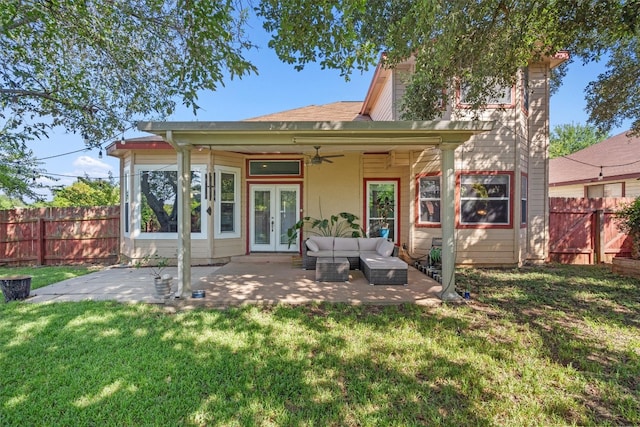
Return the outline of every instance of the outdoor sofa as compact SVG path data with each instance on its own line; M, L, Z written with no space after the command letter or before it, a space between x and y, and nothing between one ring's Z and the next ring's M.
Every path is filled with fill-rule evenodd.
M321 258L346 258L349 263L349 269L362 271L371 284L407 284L407 264L397 257L397 247L391 242L384 238L359 238L337 237L312 236L302 244L303 269L316 269L317 260Z

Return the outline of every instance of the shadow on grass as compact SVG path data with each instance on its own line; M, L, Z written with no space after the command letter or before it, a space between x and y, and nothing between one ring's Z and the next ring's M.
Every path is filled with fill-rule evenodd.
M41 305L15 303L1 307L0 358L3 362L3 374L0 379L0 425L84 425L88 424L121 425L231 424L236 425L434 425L489 425L490 421L477 415L461 384L477 382L479 377L470 364L450 360L425 348L387 339L378 340L370 327L385 328L403 335L422 316L416 308L384 309L370 316L364 308L314 306L291 309L283 307L253 307L220 311L197 311L168 315L151 306L85 302ZM397 322L398 310L405 310L414 320Z
M458 276L458 286L471 288L477 297L477 308L488 312L491 319L507 318L536 333L542 340L543 355L557 364L568 368L585 379L585 387L578 395L583 404L590 409L597 424L606 423L629 425L638 423L640 419L640 339L638 332L640 325L640 281L611 274L606 266L568 266L552 265L514 270L463 270Z
M638 405L640 366L637 350L637 324L640 312L637 283L618 278L603 271L562 267L518 270L466 270L459 275L459 285L469 283L475 293L471 306L420 307L411 305L387 306L312 305L300 306L252 306L219 311L198 310L170 315L155 306L89 302L42 305L16 303L0 305L0 357L3 373L0 377L0 425L58 424L145 425L456 425L557 425L640 424Z

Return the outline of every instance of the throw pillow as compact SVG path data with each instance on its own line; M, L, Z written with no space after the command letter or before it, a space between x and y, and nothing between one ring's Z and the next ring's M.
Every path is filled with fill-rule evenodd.
M311 251L313 252L317 252L319 249L319 247L316 242L315 242L311 240L307 240L306 243L307 248Z
M395 246L393 242L385 241L383 243L378 246L377 253L381 256L386 257L390 257L392 254Z

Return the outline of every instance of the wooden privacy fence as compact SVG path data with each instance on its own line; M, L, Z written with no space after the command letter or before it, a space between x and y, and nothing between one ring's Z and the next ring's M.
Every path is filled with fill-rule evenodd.
M0 265L14 266L23 265L52 265L87 263L115 264L119 257L120 217L120 206L108 206L108 207L72 208L47 208L0 210Z
M629 257L631 252L631 242L627 235L618 230L615 213L622 204L632 202L634 198L600 198L596 199L582 198L550 198L549 239L549 257L551 261L570 264L583 264L610 263L614 257Z

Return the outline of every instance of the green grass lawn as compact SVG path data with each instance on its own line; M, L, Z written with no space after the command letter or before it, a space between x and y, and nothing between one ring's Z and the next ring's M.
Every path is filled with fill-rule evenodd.
M12 276L27 275L32 276L31 285L31 289L35 289L75 277L84 275L96 271L102 267L94 266L42 266L32 267L0 267L0 277L7 276Z
M272 426L501 425L640 425L640 282L611 275L604 268L559 266L516 270L462 270L458 276L459 285L472 289L472 299L469 305L443 305L439 307L318 305L298 306L252 306L218 311L201 309L170 314L158 306L92 302L43 304L19 302L0 304L0 425L193 425Z

